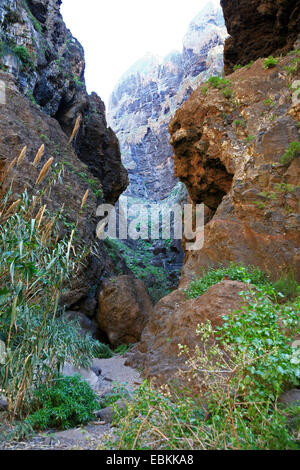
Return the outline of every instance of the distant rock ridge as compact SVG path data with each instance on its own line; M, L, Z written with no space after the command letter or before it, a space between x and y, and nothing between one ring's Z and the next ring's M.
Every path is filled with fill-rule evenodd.
M223 46L227 33L221 8L214 2L209 2L191 23L183 41L183 52L172 51L164 59L148 54L135 63L121 78L111 96L108 112L108 120L110 125L116 133L120 143L122 157L124 165L128 169L130 178L130 185L125 194L135 197L157 201L166 198L178 181L174 176L174 171L171 147L169 141L168 125L172 116L176 110L207 77L221 72L223 67Z

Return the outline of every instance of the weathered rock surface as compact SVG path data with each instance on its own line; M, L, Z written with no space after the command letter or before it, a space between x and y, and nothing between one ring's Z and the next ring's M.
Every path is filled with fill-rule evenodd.
M2 0L0 8L0 30L1 52L0 63L2 68L13 75L20 91L38 104L44 112L53 117L60 123L66 134L70 135L78 115L82 115L82 124L75 145L77 155L88 167L92 175L100 180L105 198L110 202L115 202L128 184L127 172L122 165L118 141L111 129L107 128L104 104L96 94L89 96L86 91L84 74L85 68L84 52L82 47L67 28L60 13L61 0Z
M99 328L106 333L110 342L114 347L122 344L137 343L152 311L153 306L145 285L142 281L136 279L130 276L119 276L108 280L103 283L99 298L98 312L96 318Z
M222 325L222 316L237 310L246 303L238 293L248 290L248 286L242 282L225 280L213 286L199 298L187 300L186 296L182 290L177 290L161 300L156 306L142 335L141 341L129 355L126 364L143 369L143 375L148 378L155 377L162 383L170 379L174 379L176 373L180 367L184 367L184 357L178 357L179 350L178 344L186 345L192 350L199 341L196 334L197 325L210 320L213 328Z
M300 33L300 2L295 0L221 0L221 5L223 9L226 25L229 33L231 37L227 39L225 45L224 57L225 73L231 73L234 65L240 64L244 65L248 64L251 60L255 60L261 57L266 57L271 54L276 55L287 52L292 49L294 43Z
M211 209L213 217L206 225L204 246L201 250L187 253L182 273L181 287L185 285L195 276L201 277L202 267L215 266L233 261L257 266L271 275L274 280L290 269L294 271L296 279L300 281L300 162L298 152L291 160L284 163L282 159L291 142L299 141L299 120L300 104L292 104L292 85L299 76L299 70L293 76L285 69L294 66L296 54L280 59L276 68L265 69L263 59L256 61L252 67L239 70L227 77L231 81L228 85L232 92L232 99L226 99L220 90L209 87L206 97L199 87L177 112L170 125L171 141L174 150L175 174L185 184L194 203L204 203Z
M168 125L171 117L179 106L189 97L193 89L197 88L201 82L209 76L221 72L223 65L223 44L227 35L221 8L209 3L191 23L188 31L183 41L183 52L173 51L161 61L158 57L147 55L135 64L120 80L111 97L108 115L109 123L116 133L120 142L123 162L129 172L130 178L130 185L126 194L136 197L153 200L159 200L167 197L176 184L177 180L174 176L172 154L172 149L169 143Z
M60 299L70 309L75 307L93 318L96 311L95 299L101 278L117 271L100 241L95 244L97 219L96 214L97 204L104 201L115 202L128 184L127 172L122 165L118 141L112 130L107 127L104 104L96 94L88 95L85 86L84 72L85 68L84 53L82 47L66 28L60 13L61 0L2 0L0 7L0 80L5 86L5 103L0 104L0 173L2 174L15 157L19 155L23 146L27 145L27 154L21 165L14 167L7 177L7 184L14 178L14 198L26 188L31 192L42 165L52 156L54 160L53 165L65 164L63 184L58 183L44 199L50 213L58 213L65 204L65 218L69 228L79 218L77 244L87 248L94 245L96 256L90 256L70 288ZM82 118L77 136L72 147L68 145L68 139L79 114ZM46 145L44 155L36 169L32 165L35 154L42 144ZM82 198L88 188L89 193L85 209L79 216ZM65 230L61 230L60 237L65 236Z

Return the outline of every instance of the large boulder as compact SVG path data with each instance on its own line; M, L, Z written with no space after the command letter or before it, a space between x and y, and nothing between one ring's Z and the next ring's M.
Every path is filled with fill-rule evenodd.
M125 275L109 279L104 282L99 296L99 305L96 320L99 328L107 334L110 342L113 346L124 344L136 343L140 339L142 331L145 327L153 308L152 302L150 298L145 283L130 276Z
M142 335L141 341L128 356L126 364L135 367L143 368L143 375L149 378L155 377L161 383L165 383L166 380L174 378L179 368L184 366L184 357L178 357L179 350L178 344L186 345L192 349L200 341L195 332L198 325L210 320L213 327L220 326L223 321L221 317L241 308L246 302L238 293L248 290L248 285L237 281L224 280L208 289L200 298L188 300L183 290L177 290L161 300L156 306Z

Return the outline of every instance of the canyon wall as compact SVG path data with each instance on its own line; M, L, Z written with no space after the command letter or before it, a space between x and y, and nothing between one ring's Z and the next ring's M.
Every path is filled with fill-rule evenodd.
M0 62L2 70L13 76L21 93L26 96L39 106L44 112L58 121L66 134L70 135L78 115L82 115L82 124L76 140L75 149L79 159L87 165L92 175L100 181L105 198L108 202L115 202L128 184L127 174L121 163L119 145L116 137L106 123L104 104L96 94L88 95L85 85L85 62L83 48L67 28L60 13L61 0L3 0L0 6Z
M191 23L183 41L183 52L173 51L162 60L155 56L147 55L130 68L120 80L113 92L111 97L108 114L110 124L116 133L120 142L123 162L129 172L130 184L126 194L136 197L153 200L160 200L167 197L178 181L174 176L172 149L169 142L168 124L175 111L207 77L221 72L223 68L223 45L227 35L221 8L214 7L213 3L209 3Z
M156 304L140 340L128 357L127 364L142 368L146 377L157 378L159 383L176 380L177 369L185 367L183 358L178 356L178 344L186 345L192 350L199 345L199 338L196 334L197 325L209 320L214 328L222 323L222 315L238 310L244 301L238 294L248 289L248 285L224 278L222 282L212 286L199 298L188 300L185 290L193 279L201 278L205 270L234 262L257 267L268 273L271 280L275 281L292 273L299 284L300 280L300 139L299 131L300 113L299 81L300 77L300 63L299 40L289 47L289 53L270 63L251 55L251 45L262 54L264 31L268 31L269 24L261 22L259 26L260 35L254 32L250 42L246 39L254 2L224 2L223 6L229 31L235 23L244 45L237 54L236 63L240 64L245 60L248 64L222 79L216 79L199 87L177 111L169 126L174 156L175 176L186 185L191 201L195 204L205 203L209 215L205 225L196 236L204 235L204 244L200 250L186 252L179 288ZM298 24L291 33L291 37L297 37ZM235 22L237 13L243 19L243 23ZM277 2L276 14L280 13L279 3L283 4L288 2ZM271 10L274 2L258 2L268 4ZM297 6L300 2L289 2L290 5ZM245 8L240 11L237 7L243 4ZM272 35L275 44L276 31ZM275 52L273 47L266 52ZM235 6L235 10L226 9Z
M58 168L64 163L62 182L58 179L50 194L45 195L45 202L50 213L57 214L64 207L65 227L73 227L78 218L78 235L76 243L79 249L93 247L93 254L86 259L70 289L64 293L61 302L65 305L77 308L92 317L96 313L97 293L101 279L116 273L116 261L110 258L103 242L96 241L96 209L98 204L104 201L114 203L128 184L128 175L122 164L118 140L106 122L104 102L95 94L88 95L85 85L85 63L83 49L64 24L60 11L61 0L2 0L0 6L0 81L4 84L6 101L0 104L0 172L5 171L26 144L27 152L22 164L13 166L6 178L7 185L13 179L13 195L14 199L26 186L29 192L34 191L35 181L43 165L51 156L54 160L51 167ZM80 126L72 145L67 144L78 116L82 116ZM32 164L35 155L43 143L45 147L44 153L36 169ZM84 211L80 211L82 198L88 188L89 192ZM62 228L60 238L65 235L66 230ZM122 259L117 261L124 266Z
M292 49L294 43L300 33L300 2L296 0L221 0L221 4L223 9L227 28L230 35L225 44L224 63L226 73L231 73L235 64L247 65L250 61L269 56L270 54L275 55L285 54Z

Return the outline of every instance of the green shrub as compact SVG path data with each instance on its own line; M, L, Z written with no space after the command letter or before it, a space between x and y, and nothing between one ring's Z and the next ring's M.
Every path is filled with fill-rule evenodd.
M233 91L228 87L227 87L223 89L222 92L223 96L227 99L230 99L233 95Z
M246 137L245 142L246 144L250 144L251 143L255 140L255 136L254 135L250 135Z
M290 144L286 152L282 157L281 159L281 163L285 165L289 164L295 158L300 155L300 142L298 141L297 141L290 143Z
M237 127L241 127L245 128L246 127L246 123L245 119L237 119L235 120L234 120L233 124Z
M34 393L34 407L36 411L28 416L25 421L35 429L41 430L45 430L50 428L67 429L86 423L93 418L93 412L99 409L99 405L96 393L93 391L88 383L84 381L80 375L68 377L58 377L50 388L48 384L40 386Z
M257 268L247 267L233 263L231 263L229 267L221 267L217 269L209 269L206 273L203 269L203 276L201 279L192 281L189 287L185 292L188 298L197 298L204 294L211 286L220 282L227 276L229 279L243 282L257 286L264 286L271 285L267 278L266 274L261 271Z
M0 276L1 280L0 297L0 339L4 342L6 350L5 363L0 366L0 387L8 398L9 411L12 416L24 416L29 411L33 390L43 382L51 381L59 368L67 361L77 366L89 367L95 352L95 341L89 336L81 337L76 324L65 319L60 315L64 312L59 306L59 298L64 289L68 289L79 264L83 265L90 248L83 247L80 254L73 253L71 246L70 229L62 223L62 211L53 217L47 210L42 214L41 209L44 203L44 196L59 179L63 168L59 165L52 170L43 188L36 184L32 195L24 191L14 203L11 188L6 192L0 204ZM58 235L63 227L66 234L64 239L58 239ZM73 244L76 240L76 221L73 234Z
M278 62L278 59L274 58L273 56L269 56L266 60L265 58L264 64L265 68L272 68L276 66Z
M264 101L264 105L269 107L271 108L275 106L275 104L271 99L267 99Z
M208 83L213 87L221 90L222 89L226 87L230 84L230 80L217 76L213 76L209 78Z
M93 351L93 355L95 358L104 359L108 359L112 357L113 357L113 353L109 346L96 340L94 342Z
M295 279L295 275L291 272L289 273L281 276L281 278L276 282L273 285L276 291L280 292L283 296L285 302L294 300L295 299L299 296L300 296L300 287Z
M288 416L299 417L299 409L294 408L287 410L279 406L277 401L280 393L288 387L297 385L300 376L299 361L295 360L295 352L289 344L289 338L300 333L299 324L300 299L293 305L283 307L273 303L268 298L268 289L253 293L247 293L248 306L233 315L225 316L223 326L213 331L210 322L198 326L197 333L199 340L195 350L190 351L186 346L179 345L180 355L185 356L185 368L179 372L178 377L186 387L181 386L177 388L165 386L158 390L146 382L138 389L129 405L126 417L120 415L117 421L118 429L116 442L109 444L114 448L136 450L193 450L275 450L300 449L300 445L297 439L297 428L292 430Z

